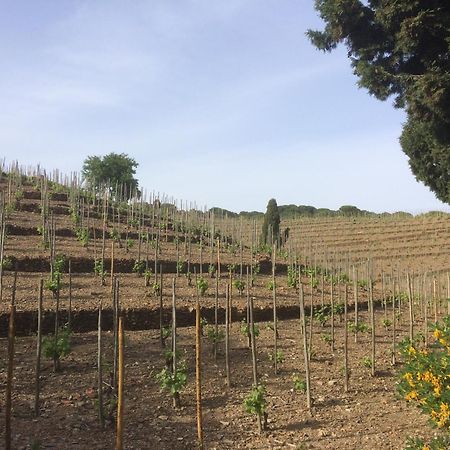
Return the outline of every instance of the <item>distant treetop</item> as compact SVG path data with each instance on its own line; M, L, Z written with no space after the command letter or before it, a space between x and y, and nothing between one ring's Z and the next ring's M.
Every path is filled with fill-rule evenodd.
M118 154L114 153L110 153L102 157L96 156L88 156L85 160L83 165L82 172L85 181L89 187L93 187L97 190L108 189L112 195L116 195L120 199L130 199L134 194L139 193L138 188L138 180L134 177L138 164L135 160L124 153Z

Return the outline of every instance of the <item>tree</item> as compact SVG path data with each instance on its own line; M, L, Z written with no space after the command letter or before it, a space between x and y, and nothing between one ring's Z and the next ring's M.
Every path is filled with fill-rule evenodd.
M315 0L315 7L326 24L323 31L308 30L307 34L311 41L318 49L330 52L341 42L346 45L354 72L359 78L358 86L367 88L370 94L381 100L394 96L394 106L406 109L408 119L400 140L403 150L408 157L411 169L417 179L425 183L441 201L450 203L450 57L450 2L446 0L400 0L392 1L370 0Z
M138 164L134 159L123 153L119 154L111 153L103 157L95 156L88 156L84 162L82 172L84 178L88 185L98 190L105 188L113 194L117 192L118 199L130 199L138 190L138 180L134 177Z
M339 210L340 214L347 217L357 216L362 214L362 211L358 208L356 206L350 205L344 205L339 208Z
M269 244L273 245L276 241L278 244L280 233L280 216L277 203L275 199L270 199L268 203L262 227L262 240L264 244Z

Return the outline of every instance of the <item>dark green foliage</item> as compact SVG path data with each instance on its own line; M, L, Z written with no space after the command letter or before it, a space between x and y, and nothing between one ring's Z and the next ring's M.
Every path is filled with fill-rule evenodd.
M187 370L186 366L183 361L177 368L176 372L174 374L169 368L165 367L156 375L156 379L162 389L166 389L173 395L180 393L182 389L186 386L187 382Z
M49 290L54 294L61 288L61 282L62 274L64 270L66 258L64 254L56 255L53 265L53 269L52 274L50 279L45 281L44 287Z
M233 284L234 284L234 287L238 290L240 294L242 294L245 288L245 282L241 279L236 279Z
M437 130L434 129L433 124L415 119L409 116L408 120L404 126L400 141L403 151L409 156L409 164L418 181L424 182L436 195L441 200L447 203L450 203L450 141L439 140L436 136Z
M290 265L289 267L288 265L287 281L288 287L291 287L297 289L298 285L299 277L299 269L294 266Z
M247 412L251 414L255 414L261 417L264 413L266 409L266 404L265 395L266 393L265 388L262 384L257 386L253 386L250 394L245 397L244 401L244 405Z
M450 437L446 436L435 436L430 441L426 442L424 439L420 438L409 437L406 442L405 450L421 450L425 449L434 450L439 450L443 449L450 448Z
M331 307L328 305L324 305L320 307L319 307L314 310L314 319L316 319L323 327L328 322L331 316Z
M87 247L89 240L89 232L87 229L83 228L77 228L75 231L75 232L78 242L79 240L83 247Z
M444 202L450 202L450 60L448 56L450 48L449 32L450 14L450 2L446 0L399 0L392 2L349 0L315 0L315 7L326 24L323 31L308 30L307 34L314 45L324 51L330 51L342 42L346 45L354 72L359 78L358 85L367 89L370 94L381 100L394 96L396 107L405 109L408 116L401 139L402 149L409 158L410 167L417 179L423 182Z
M350 205L344 205L339 208L339 213L344 216L356 216L361 215L362 211L358 208L356 206Z
M103 278L106 274L106 272L104 269L104 265L102 260L95 260L94 263L94 274L98 276L103 276Z
M84 162L82 170L83 177L89 186L93 186L97 189L106 188L110 190L111 194L114 194L117 187L118 191L117 200L129 199L135 194L138 188L138 181L134 177L138 164L135 160L124 153L118 154L114 153L110 153L102 157L96 156L89 156Z
M55 358L59 359L68 355L71 351L71 337L72 333L69 328L65 327L60 329L58 333L58 338L55 343L54 336L44 337L42 344L42 349L43 353L46 358Z
M276 357L274 358L274 354L272 352L268 352L268 357L269 361L274 362L274 360L275 358L277 363L277 364L281 364L284 362L285 358L283 352L280 350L278 350L276 354Z
M205 295L205 294L208 289L208 283L205 278L201 277L197 279L197 283L196 281L198 291L201 296Z
M243 335L247 337L249 337L251 336L251 332L250 325L243 319L241 323L241 327L240 330ZM259 328L257 324L253 324L253 333L255 337L258 337L259 336L260 332Z
M369 326L363 322L357 322L359 323L355 325L355 323L353 322L348 322L348 323L347 327L350 332L355 333L369 333L371 330Z
M2 262L2 266L3 270L8 270L8 271L13 269L13 262L11 257L4 257Z
M294 374L293 376L294 390L297 392L305 393L306 391L306 381L301 377L298 374Z
M280 231L280 214L278 208L277 203L275 199L270 199L268 203L262 227L262 240L265 244L269 244L278 243Z
M140 261L136 260L133 266L132 271L137 274L140 275L141 275L144 273L145 269L145 261L141 260Z

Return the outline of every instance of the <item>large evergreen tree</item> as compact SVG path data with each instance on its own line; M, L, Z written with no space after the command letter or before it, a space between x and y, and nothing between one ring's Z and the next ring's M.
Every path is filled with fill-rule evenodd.
M400 140L403 150L408 157L410 166L417 179L429 186L440 200L450 204L450 0L315 0L315 7L326 24L323 31L309 30L307 34L316 47L325 51L332 51L340 42L346 45L354 72L359 78L359 86L367 88L370 93L380 100L385 100L391 96L395 96L395 106L406 110L408 118Z
M277 203L275 199L270 199L268 203L262 227L262 240L264 244L269 244L271 245L276 242L277 243L279 242L280 230L280 216Z
M84 162L82 172L84 178L88 185L98 190L104 188L109 189L111 193L118 192L119 199L125 199L129 198L138 191L138 180L134 177L138 164L134 159L123 153L122 154L110 153L103 157L95 156L88 156Z

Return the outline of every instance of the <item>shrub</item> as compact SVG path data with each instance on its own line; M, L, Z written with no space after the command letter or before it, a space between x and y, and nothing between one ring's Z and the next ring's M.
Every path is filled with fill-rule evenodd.
M208 282L202 277L201 277L197 279L197 288L201 296L205 295L205 294L208 289Z
M3 270L8 270L8 271L13 269L13 263L12 258L8 256L9 257L4 257L2 262L2 266Z
M314 311L314 318L323 326L325 326L326 322L330 319L330 308L327 304L318 308Z
M299 272L294 266L289 266L288 269L287 277L287 281L288 287L292 288L297 289L298 286Z
M68 355L71 351L71 338L72 332L68 327L64 327L59 330L58 337L55 343L54 337L49 336L44 338L42 342L42 349L43 353L46 358L55 358L59 359Z
M450 315L443 319L443 324L436 324L434 331L435 344L429 349L422 347L421 340L412 341L405 339L400 345L400 351L405 364L399 374L398 391L406 401L414 404L422 410L430 419L433 425L449 434L450 428L450 366L449 362L450 344Z
M142 261L136 260L133 266L132 271L137 274L140 275L141 275L144 273L145 269L145 261L141 260Z
M250 337L250 325L244 320L242 320L240 330L243 335L248 337L249 335ZM253 325L253 332L255 337L258 337L260 333L260 331L258 325L254 324Z
M278 350L275 358L277 364L280 364L284 362L285 358L283 352L280 350ZM274 362L274 355L272 352L268 352L268 357L269 361Z
M106 275L106 271L104 269L104 265L102 260L95 260L94 263L94 273L95 275L104 277Z
M156 375L156 379L162 389L168 390L173 396L180 393L182 389L186 386L187 382L187 371L186 366L183 361L177 368L176 372L174 374L169 368L165 367Z
M264 415L266 408L266 402L265 397L266 391L264 385L256 385L258 386L253 386L251 392L245 397L244 402L244 406L247 412L251 414L255 414L260 417Z
M78 241L82 244L83 247L87 247L89 240L89 232L87 229L81 228L77 228L75 231L76 236Z
M236 279L233 284L234 284L235 288L239 291L240 294L242 294L245 288L245 282L241 279Z
M305 393L306 391L306 381L297 374L294 374L293 379L294 386L294 390L297 392Z

